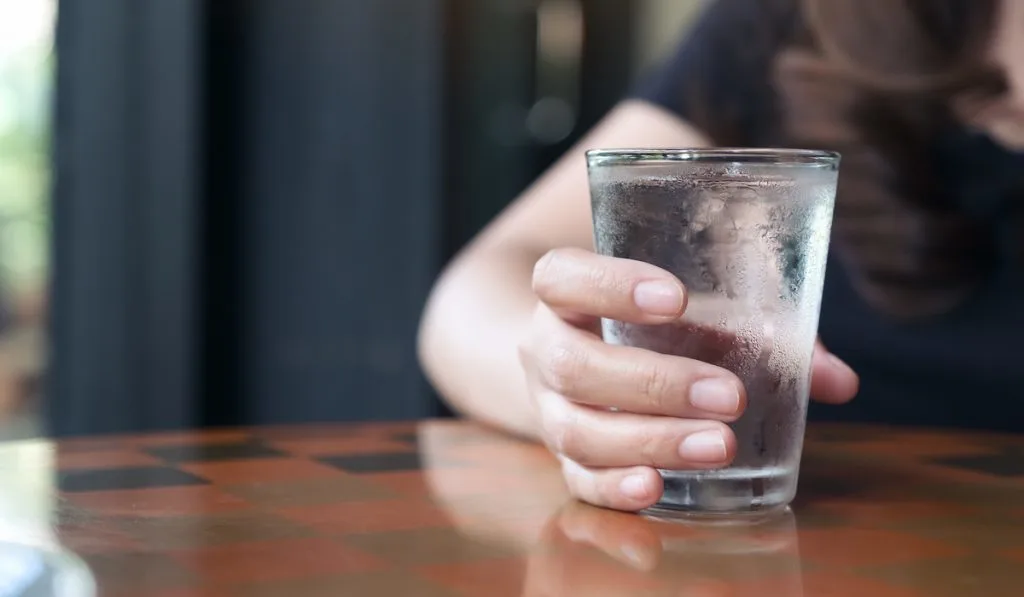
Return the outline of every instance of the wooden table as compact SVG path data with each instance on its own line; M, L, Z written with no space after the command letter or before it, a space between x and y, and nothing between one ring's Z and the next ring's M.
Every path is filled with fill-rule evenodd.
M811 426L795 514L756 527L695 527L609 512L569 501L554 463L542 448L458 422L425 422L417 425L321 426L63 441L53 450L46 444L25 443L8 449L6 485L28 482L24 475L44 466L24 456L35 449L36 459L49 454L59 472L55 533L37 528L39 542L55 537L90 565L103 595L205 596L518 597L600 596L1019 597L1024 594L1024 437L844 426ZM22 451L12 469L9 451ZM22 467L20 481L10 479L12 470ZM27 525L20 537L33 537Z

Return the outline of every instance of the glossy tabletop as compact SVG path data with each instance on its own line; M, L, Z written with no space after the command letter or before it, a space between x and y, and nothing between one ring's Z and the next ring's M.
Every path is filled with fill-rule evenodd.
M0 448L3 493L0 497L0 541L13 539L49 550L66 549L88 564L103 596L359 596L476 597L705 596L870 597L1024 596L1024 437L867 427L811 426L806 448L799 495L792 514L755 526L711 527L670 523L583 506L568 499L553 459L541 448L461 422L426 422L414 425L320 426L73 440L52 444L36 441L9 443Z

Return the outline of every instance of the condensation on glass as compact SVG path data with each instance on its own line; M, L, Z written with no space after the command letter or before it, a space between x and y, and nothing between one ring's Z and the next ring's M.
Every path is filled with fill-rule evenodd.
M662 471L666 493L656 509L696 516L759 516L785 508L795 495L806 417L812 353L818 321L840 157L834 153L806 150L732 149L670 150L596 150L587 153L596 249L600 254L652 263L676 275L690 291L685 317L671 325L649 326L603 320L604 341L710 362L738 374L748 393L748 409L732 426L738 441L738 454L730 467L709 471Z

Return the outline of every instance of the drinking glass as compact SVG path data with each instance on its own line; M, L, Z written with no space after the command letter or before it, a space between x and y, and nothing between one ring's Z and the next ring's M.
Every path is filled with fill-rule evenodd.
M587 155L596 250L599 254L651 263L675 275L688 289L689 302L683 318L668 325L638 325L603 319L602 332L605 341L708 362L734 372L745 385L749 403L743 415L731 426L737 438L737 455L730 466L715 470L660 470L666 491L654 511L695 517L737 519L761 517L786 508L796 493L809 392L811 362L818 321L840 159L837 153L810 150L740 149L634 150L591 150Z

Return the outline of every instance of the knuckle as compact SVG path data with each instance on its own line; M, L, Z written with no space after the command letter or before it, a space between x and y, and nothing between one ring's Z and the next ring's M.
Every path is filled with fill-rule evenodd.
M560 398L551 401L542 409L541 423L546 444L552 452L565 456L582 465L590 466L600 464L594 460L591 447L592 443L588 440L586 430L581 428L578 419L578 408Z
M664 442L662 436L658 434L655 430L647 429L639 429L637 443L639 447L639 463L646 466L659 467L663 464L661 454L662 456Z
M632 289L635 285L637 280L626 272L620 270L615 261L609 261L588 269L582 284L593 300L607 308L628 308L633 304Z
M588 438L588 432L579 423L575 407L570 407L555 415L555 420L551 422L552 427L549 437L553 449L583 466L598 466L603 464L595 457L592 438Z
M535 294L542 298L550 294L559 280L558 270L563 254L562 250L558 249L553 249L544 254L534 265L532 276L532 287Z
M588 269L585 279L585 283L588 290L595 292L604 292L608 290L612 290L619 289L623 284L619 283L618 278L613 271L605 267L596 267Z
M579 386L579 382L587 366L587 356L585 350L572 341L556 339L548 343L544 354L543 367L545 379L551 389L563 395L572 395Z
M566 454L566 445L572 441L574 421L569 405L562 403L562 399L551 396L541 398L539 407L541 429L545 442L552 451L557 454Z
M577 499L586 500L587 496L584 486L583 479L585 472L580 465L567 458L561 458L562 467L562 476L571 495Z
M668 402L673 384L672 376L664 367L654 365L639 366L637 371L638 379L638 393L645 398L650 405L659 412L663 412L669 406Z
M562 432L558 440L562 453L570 457L582 465L589 466L595 466L601 464L596 461L592 452L588 447L588 443L583 436L584 434L576 424L572 423L562 428Z
M572 459L562 457L562 473L568 489L572 496L582 501L597 505L602 505L604 501L599 490L597 480L594 473Z

